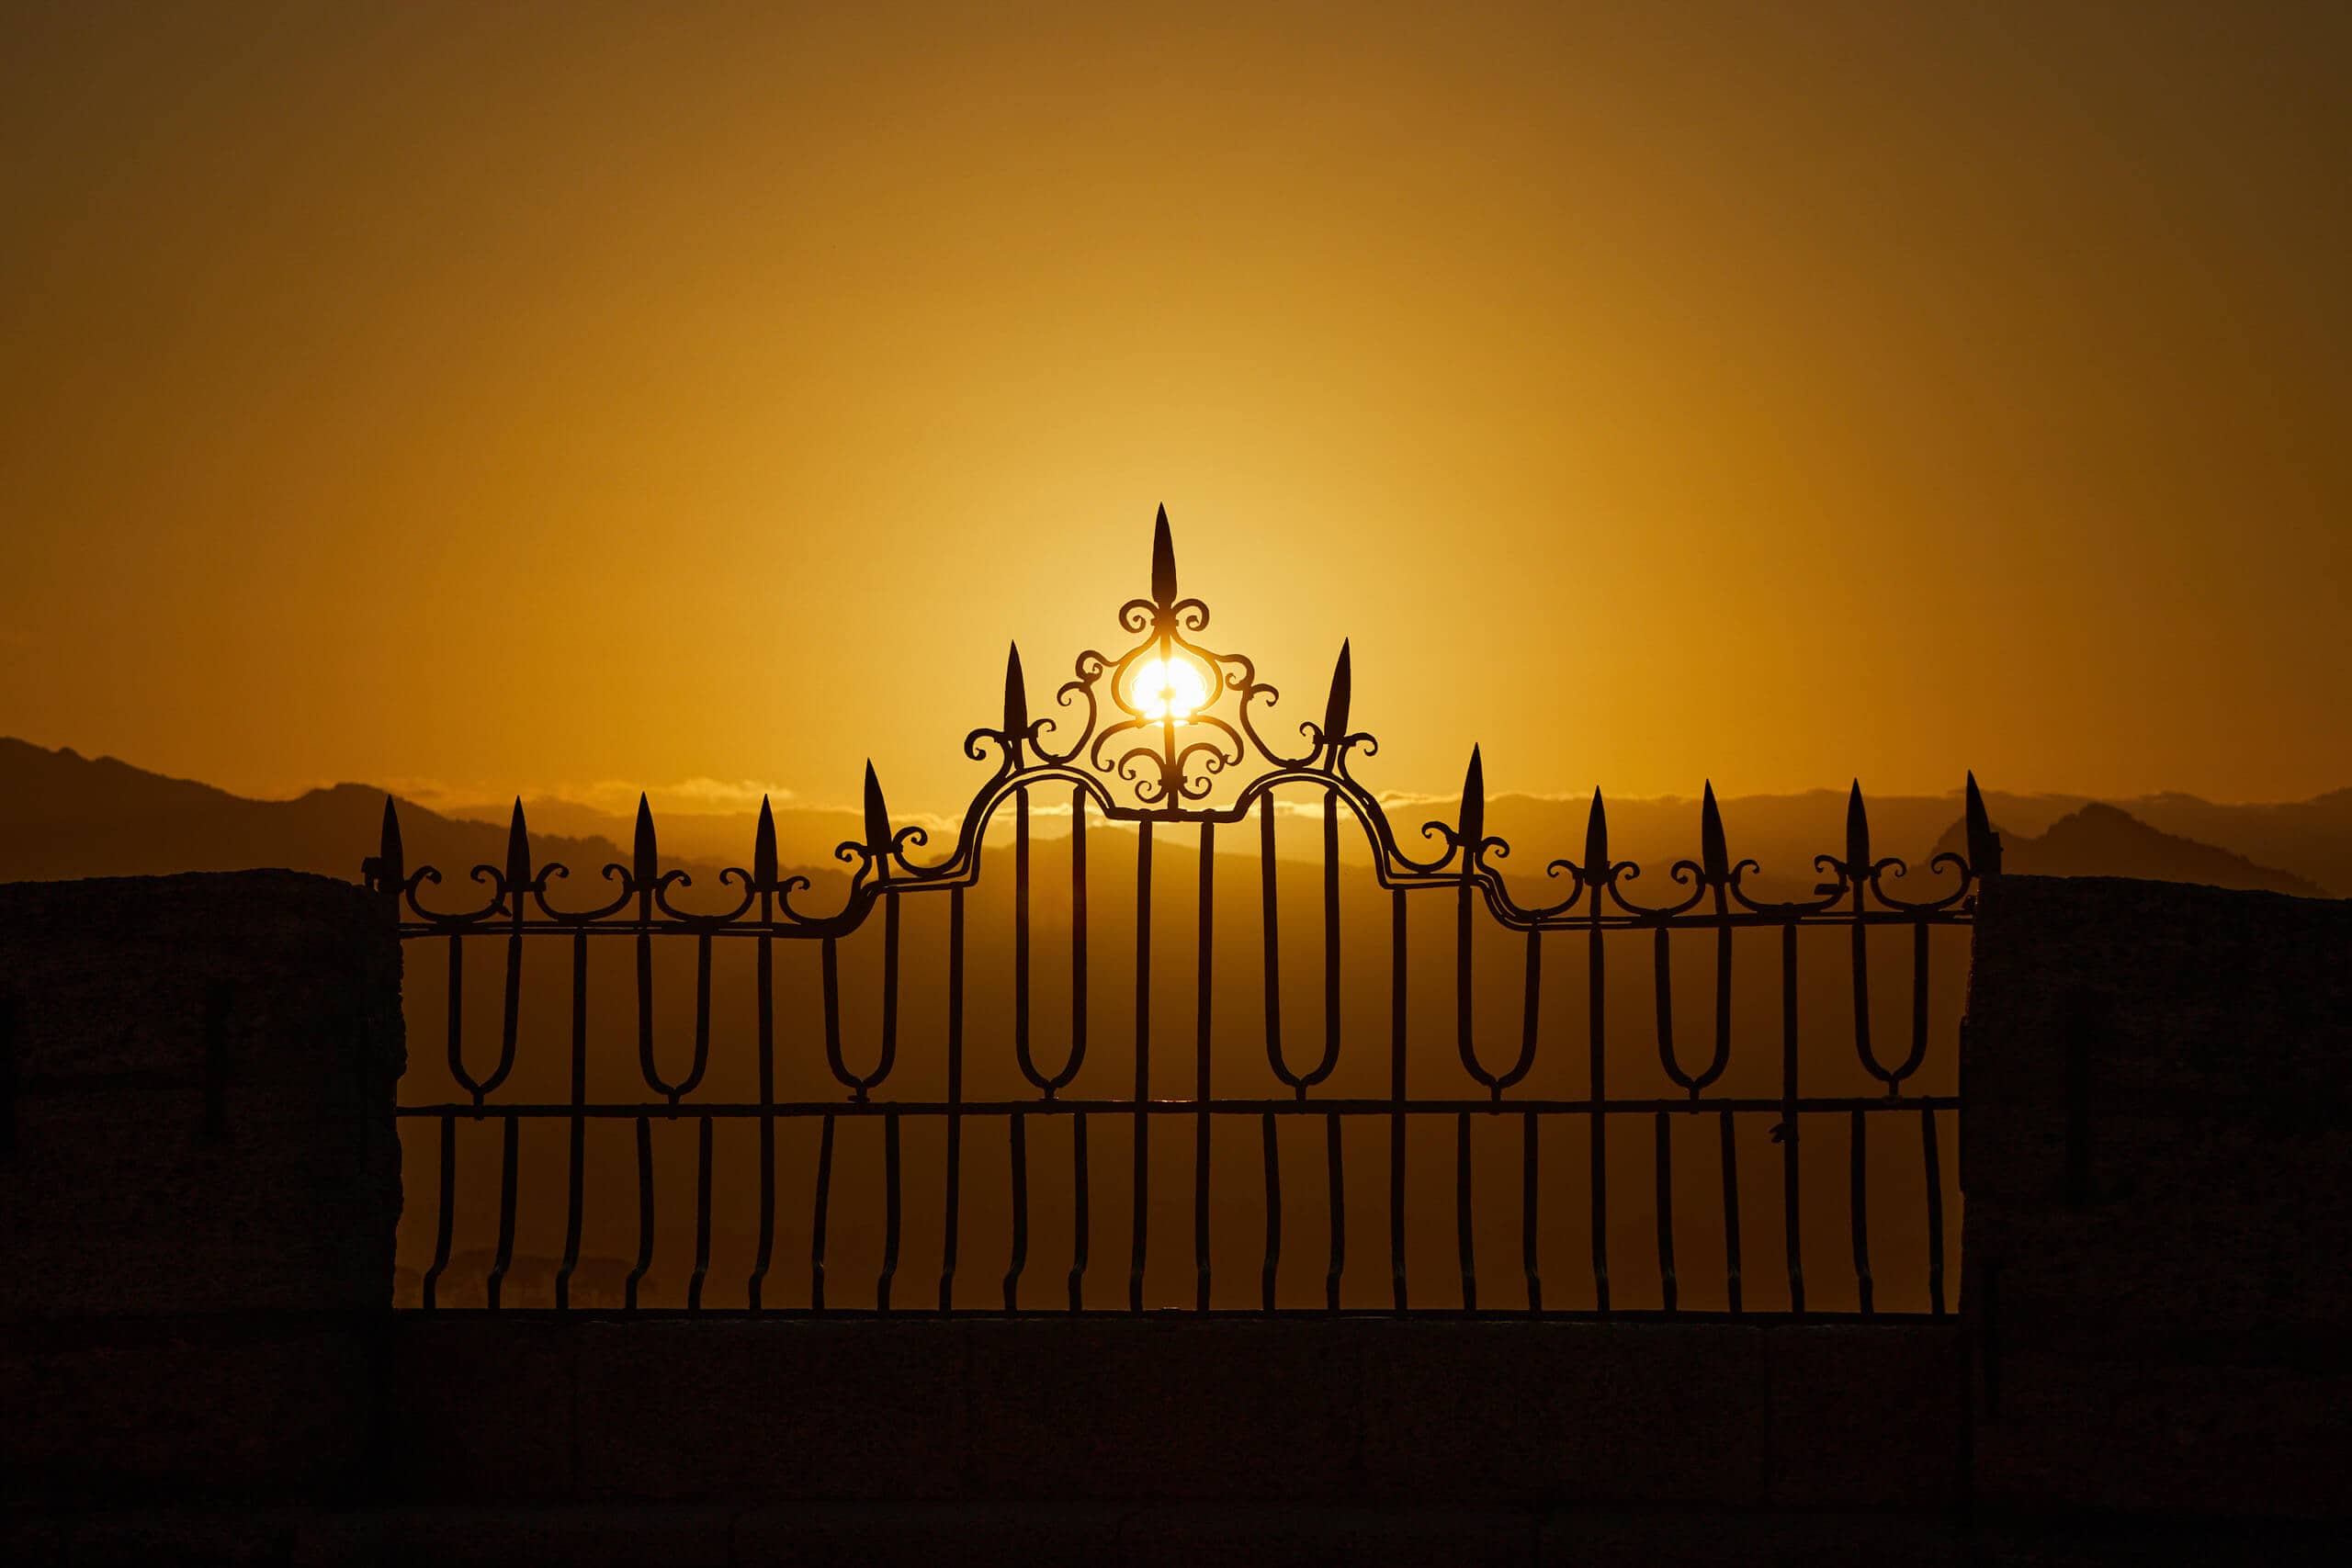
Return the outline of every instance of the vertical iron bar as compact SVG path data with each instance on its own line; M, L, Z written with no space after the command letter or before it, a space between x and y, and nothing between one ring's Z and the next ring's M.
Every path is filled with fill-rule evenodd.
M1282 1234L1282 1207L1276 1118L1270 1111L1261 1116L1267 1217L1265 1251L1261 1275L1262 1309L1270 1314L1275 1310L1277 1276Z
M1083 1278L1088 1263L1090 1236L1089 1193L1089 1172L1086 1112L1080 1111L1072 1115L1073 1227L1072 1264L1068 1278L1069 1310L1074 1314L1083 1310Z
M1340 893L1339 798L1337 789L1326 791L1323 818L1324 888L1324 998L1325 1049L1321 1066L1309 1081L1317 1081L1336 1066L1341 1039L1341 942Z
M1532 1065L1540 1033L1542 983L1542 932L1540 927L1532 926L1528 929L1524 964L1524 985L1521 1052L1518 1062L1495 1089L1495 1097L1499 1100L1502 1088L1522 1077Z
M1862 919L1863 883L1858 879L1855 886L1851 932L1852 986L1855 1038L1859 1057L1867 1069L1879 1076L1871 1044L1867 961L1867 928ZM1868 873L1865 866L1858 876Z
M501 1051L499 1067L483 1085L485 1089L496 1087L514 1060L519 1037L519 1016L523 949L520 909L521 891L517 889L511 894L516 904L515 925L508 938L502 1014Z
M1016 1060L1024 1076L1035 1083L1038 1077L1032 1058L1030 1037L1030 918L1031 844L1030 816L1026 787L1014 788L1015 820L1014 959L1014 1044Z
M499 1307L503 1279L512 1263L516 1213L519 1137L519 1121L512 1111L503 1116L499 1227L497 1248L487 1280L487 1303L493 1310Z
M1016 1312L1019 1280L1025 1265L1027 1247L1027 1183L1024 1112L1013 1111L1010 1120L1010 1155L1012 1208L1012 1226L1009 1269L1003 1282L1005 1312Z
M1538 1139L1539 1128L1537 1112L1529 1110L1522 1116L1522 1254L1530 1314L1542 1312L1542 1287L1538 1263Z
M712 939L708 931L697 934L695 1017L693 1056L688 1075L671 1096L673 1105L681 1094L690 1092L698 1086L707 1063L711 1033L711 983Z
M825 1310L826 1261L830 1189L833 1156L836 1116L829 1112L821 1117L820 1146L815 1187L811 1242L811 1311L820 1313Z
M454 1080L470 1089L473 1104L479 1109L482 1101L482 1093L463 1067L462 1050L463 936L454 932L449 938L447 1040L448 1060Z
M1277 874L1275 838L1272 794L1261 795L1259 815L1261 858L1262 913L1264 963L1263 980L1266 1052L1278 1080L1288 1080L1282 1052ZM1296 1090L1300 1098L1306 1097L1303 1086Z
M701 1311L703 1288L708 1272L711 1234L711 1191L712 1182L713 1120L707 1113L698 1118L695 1258L688 1286L687 1307L690 1312Z
M1456 1221L1464 1311L1476 1310L1471 1156L1471 1124L1468 1111L1457 1113Z
M1682 1077L1675 1055L1671 1017L1672 987L1670 974L1670 937L1668 926L1661 921L1654 930L1655 1014L1659 1058L1668 1076L1679 1085Z
M436 1235L434 1259L424 1275L422 1301L426 1311L436 1307L437 1282L447 1266L453 1234L456 1167L455 1155L455 1115L446 1112L439 1118L440 1133Z
M1143 1306L1143 1282L1147 1253L1148 1199L1149 1088L1151 910L1152 822L1148 818L1138 825L1136 874L1136 1049L1135 1111L1133 1121L1132 1237L1128 1289L1129 1310L1139 1313Z
M625 1282L625 1310L637 1311L640 1282L649 1270L653 1255L655 1217L650 1126L649 1116L640 1113L635 1122L639 1208L639 1247L635 1266Z
M1212 999L1215 824L1206 820L1201 824L1196 1010L1195 1161L1193 1202L1196 1286L1196 1310L1205 1313L1209 1309L1211 1282L1209 1196Z
M1326 1284L1327 1310L1335 1313L1340 1310L1340 1292L1344 1265L1344 1179L1340 1114L1336 1111L1327 1112L1328 1201L1329 1222L1329 1256Z
M773 945L773 938L764 932L756 939L756 1010L758 1089L763 1111L759 1125L760 1196L757 1252L748 1288L748 1303L752 1312L762 1309L763 1283L772 1264L775 1232L775 1155Z
M1734 1112L1726 1110L1719 1113L1720 1145L1724 1198L1728 1300L1728 1310L1735 1314L1742 1312L1742 1270L1738 1187Z
M1874 1312L1872 1281L1869 1255L1867 1209L1866 1158L1866 1113L1858 1108L1850 1113L1849 1195L1852 1224L1854 1258L1860 1297L1860 1311L1866 1315Z
M1391 1093L1389 1166L1389 1205L1392 1287L1395 1310L1407 1311L1408 1296L1405 1254L1405 1145L1407 1076L1408 930L1406 895L1401 888L1392 892L1392 989Z
M1089 1033L1089 998L1086 791L1081 788L1073 791L1072 862L1072 1043L1069 1059L1060 1077L1067 1079L1077 1075L1085 1054Z
M1926 1168L1929 1294L1931 1314L1940 1316L1945 1314L1943 1210L1936 1112L1933 1109L1923 1107L1921 1112L1924 1159Z
M876 1288L876 1308L878 1313L889 1312L891 1288L899 1260L901 1224L900 1116L896 1111L884 1113L885 1203L884 1253Z
M1733 931L1728 923L1717 928L1714 1064L1716 1073L1728 1064L1731 1048L1732 1012L1732 963ZM1717 895L1719 914L1723 912L1723 893L1719 887Z
M1678 1309L1679 1283L1676 1272L1673 1236L1673 1201L1671 1170L1671 1114L1661 1110L1655 1118L1656 1195L1656 1214L1664 1311L1671 1313Z
M901 897L886 892L884 899L884 970L879 1052L876 1066L868 1082L877 1084L892 1070L897 1048L899 1018ZM856 1095L861 1100L868 1097L863 1087Z
M584 1202L584 1153L585 1120L582 1111L586 1097L586 1019L587 938L584 928L575 931L572 945L570 1096L572 1111L570 1123L567 1176L567 1224L563 1257L555 1280L556 1303L559 1310L569 1308L569 1286L579 1261L582 1235Z
M1792 919L1781 926L1782 1031L1782 1112L1777 1134L1782 1148L1785 1248L1792 1313L1802 1314L1806 1308L1801 1243L1798 1082L1797 926Z
M1912 995L1912 1048L1904 1068L1898 1071L1889 1088L1890 1094L1899 1094L1903 1076L1925 1059L1928 1043L1929 957L1928 927L1923 920L1914 924L1914 967Z
M1597 887L1592 896L1592 919L1589 938L1589 1043L1591 1111L1590 1163L1590 1222L1592 1261L1597 1310L1605 1314L1611 1310L1607 1235L1605 1070L1605 979L1602 928L1600 923L1600 897Z
M947 1010L947 1090L944 1220L940 1299L941 1313L952 1310L954 1277L956 1269L960 1190L961 1116L963 1058L963 1005L965 931L965 889L959 886L951 889Z
M654 1060L652 1007L652 953L650 929L639 929L635 937L637 1017L641 1075L649 1087L661 1092L661 1081ZM675 1095L670 1095L671 1103L675 1103Z
M1484 1077L1476 1057L1472 1000L1474 980L1473 926L1473 882L1466 876L1460 882L1457 896L1456 1013L1458 1055L1464 1070L1476 1082ZM1499 1100L1500 1089L1493 1087L1494 1097Z

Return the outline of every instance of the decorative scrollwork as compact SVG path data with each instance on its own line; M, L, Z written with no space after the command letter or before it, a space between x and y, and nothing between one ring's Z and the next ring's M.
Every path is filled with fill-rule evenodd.
M965 756L991 766L936 861L910 857L932 844L926 827L893 824L871 763L865 778L863 832L833 852L848 874L848 897L831 913L797 908L812 879L779 870L773 813L763 800L751 866L718 873L733 907L699 912L672 898L693 881L684 869L661 869L650 809L640 796L631 863L602 868L614 891L605 903L575 909L548 897L571 873L559 862L533 868L521 801L515 802L504 865L471 869L490 897L476 908L440 909L419 896L443 877L433 866L406 870L396 808L387 799L379 852L362 865L367 884L407 909L412 932L613 925L704 931L749 927L777 937L838 937L854 931L882 898L977 881L981 843L1003 803L1045 785L1073 793L1110 820L1237 824L1279 787L1311 788L1353 815L1366 833L1378 882L1389 889L1453 886L1483 902L1499 923L1521 931L1603 924L1646 926L1831 920L1962 919L1973 913L1981 879L1999 867L1999 844L1972 775L1966 789L1965 855L1944 850L1928 863L1939 883L1917 899L1889 889L1909 874L1902 859L1871 856L1859 784L1849 799L1846 853L1817 855L1813 897L1774 900L1756 897L1746 885L1758 862L1730 857L1711 786L1702 802L1700 857L1671 862L1657 903L1636 896L1643 866L1611 857L1604 801L1594 792L1583 858L1552 860L1544 874L1566 887L1556 902L1521 905L1498 871L1511 847L1486 830L1483 764L1475 746L1455 819L1423 822L1419 837L1435 850L1408 852L1356 765L1380 750L1373 734L1351 729L1351 651L1343 641L1322 716L1295 723L1303 750L1283 749L1268 739L1280 694L1247 656L1205 645L1212 613L1202 599L1179 596L1171 535L1164 508L1155 519L1150 593L1121 604L1115 622L1134 640L1118 653L1080 652L1049 712L1033 716L1018 648L1009 650L1001 717L966 734Z

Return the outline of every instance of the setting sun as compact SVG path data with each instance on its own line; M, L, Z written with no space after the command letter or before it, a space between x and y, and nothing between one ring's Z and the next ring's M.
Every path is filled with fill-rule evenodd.
M1164 660L1154 658L1139 665L1133 690L1137 707L1145 718L1185 720L1207 703L1209 694L1206 678L1199 666L1186 659L1175 658Z

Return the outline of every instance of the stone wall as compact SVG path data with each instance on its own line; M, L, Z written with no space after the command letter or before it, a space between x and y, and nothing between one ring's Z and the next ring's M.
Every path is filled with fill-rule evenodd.
M338 1486L362 1461L371 1438L401 1183L392 1103L403 1060L398 943L384 903L350 885L288 872L0 886L0 1235L6 1238L0 1292L0 1486L10 1498L141 1492L276 1495Z
M2352 1511L2352 904L2113 879L1999 878L1985 887L1977 928L1963 1059L1964 1298L1979 1347L1975 1486L1987 1506L2344 1517Z
M1962 1357L1958 1323L1911 1319L1884 1325L1219 1316L795 1318L402 1314L393 1346L392 1488L413 1504L1204 1501L1241 1504L1951 1510L1961 1499Z
M2352 906L2136 883L2003 877L1984 892L1963 1067L1964 1324L1238 1319L706 1319L393 1314L388 1309L400 1172L391 1110L402 1057L398 944L382 902L349 886L287 873L0 886L0 1503L32 1505L364 1499L379 1507L1069 1503L1528 1508L1953 1513L1972 1495L1984 1517L2090 1508L2142 1516L2345 1517L2352 1409L2352 1197L2345 1070L2352 996Z

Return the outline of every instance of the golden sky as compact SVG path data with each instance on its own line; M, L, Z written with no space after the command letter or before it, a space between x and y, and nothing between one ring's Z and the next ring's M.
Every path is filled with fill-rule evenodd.
M977 773L957 743L995 714L1005 641L1020 638L1038 702L1147 580L1152 508L1169 506L1184 587L1216 610L1210 643L1243 650L1312 717L1341 636L1353 637L1357 722L1384 739L1372 783L1446 791L1477 739L1493 790L1752 793L1863 780L1874 790L2052 789L2287 799L2351 784L2352 6L2211 5L1044 7L10 5L0 23L0 730L264 794L343 778L529 794L598 781L751 780L845 804L870 753L902 807L953 807Z

